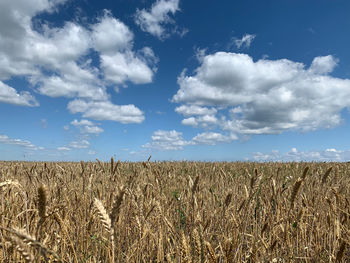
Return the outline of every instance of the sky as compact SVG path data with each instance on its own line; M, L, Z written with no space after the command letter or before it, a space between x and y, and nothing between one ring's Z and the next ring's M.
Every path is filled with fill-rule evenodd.
M0 160L53 161L107 160L112 157L124 161L144 161L151 155L152 160L239 161L350 161L350 33L350 1L340 0L245 0L199 1L177 0L0 0Z

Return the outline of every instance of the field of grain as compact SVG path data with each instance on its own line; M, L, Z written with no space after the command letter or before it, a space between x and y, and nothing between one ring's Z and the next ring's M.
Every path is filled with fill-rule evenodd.
M61 163L0 162L0 262L338 262L350 262L349 244L350 206L350 164L344 163L213 163L191 162L146 162L140 163L116 162Z

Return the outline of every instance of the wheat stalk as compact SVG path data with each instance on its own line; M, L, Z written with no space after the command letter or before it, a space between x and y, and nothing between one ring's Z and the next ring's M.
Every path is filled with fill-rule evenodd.
M205 245L208 251L209 257L209 261L212 263L217 263L217 258L214 250L209 242L205 241Z
M46 260L48 260L47 256L50 255L51 255L55 258L56 262L62 262L62 261L58 255L53 251L45 246L40 242L38 241L23 230L6 228L0 226L0 228L16 236L21 239L24 243L30 246L34 247L43 255Z

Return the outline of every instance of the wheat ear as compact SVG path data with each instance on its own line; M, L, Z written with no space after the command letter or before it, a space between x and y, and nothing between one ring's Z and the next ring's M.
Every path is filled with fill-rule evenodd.
M290 201L290 208L293 208L294 206L295 199L297 195L303 180L299 177L295 183L291 194Z
M97 209L98 214L99 218L102 223L103 226L105 230L109 233L111 232L111 220L107 213L105 208L104 207L102 203L99 199L95 198L94 203L94 204Z
M329 167L323 176L322 179L322 184L324 184L327 180L328 177L332 169L332 167L330 167L330 169Z
M43 256L47 262L48 260L47 255L52 255L56 260L56 262L63 262L60 258L56 253L45 246L40 242L35 239L27 233L25 231L16 229L5 228L0 226L0 228L18 237L19 238L26 244L36 248Z
M27 262L34 262L34 257L32 253L30 252L29 247L29 246L20 240L21 239L10 237L12 236L5 236L5 237L15 248L19 253L25 260Z
M217 263L217 258L214 250L209 242L205 241L205 244L209 254L209 262L213 263Z

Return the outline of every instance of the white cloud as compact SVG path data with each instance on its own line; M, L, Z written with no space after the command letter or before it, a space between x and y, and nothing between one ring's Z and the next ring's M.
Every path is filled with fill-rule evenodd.
M105 11L103 15L97 19L97 23L84 26L76 22L66 22L60 27L54 27L42 20L35 20L35 27L33 22L37 14L58 11L57 6L66 0L2 0L0 4L0 102L10 103L18 105L35 106L40 105L27 90L20 93L2 82L12 78L21 77L28 81L28 88L33 89L43 95L54 97L81 98L86 99L88 104L96 107L85 112L86 116L92 116L98 119L110 119L126 123L132 122L139 123L144 119L143 113L133 105L118 106L111 103L107 89L110 85L117 86L126 86L126 82L130 81L136 84L151 83L158 60L150 46L134 50L134 35L124 23L113 17L111 12ZM93 128L89 127L86 132L100 133L102 129L97 127ZM100 62L96 67L90 56L93 52ZM98 104L103 106L101 112L96 108ZM117 113L117 117L105 115L113 115Z
M215 125L219 122L217 118L213 115L203 115L201 116L191 117L183 119L181 123L184 125L188 125L194 127L201 126L199 127L206 128L215 127Z
M196 58L200 63L203 62L204 57L207 55L207 50L206 48L200 49L202 48L196 48L195 52L195 56Z
M144 116L142 111L133 105L132 104L128 105L116 105L109 101L92 101L88 102L81 100L76 100L69 102L68 106L67 106L71 113L76 113L81 112L83 117L92 119L97 120L109 120L124 123L140 123L144 120Z
M326 74L331 73L337 64L339 60L330 55L327 56L317 57L313 59L312 63L310 67L309 71L315 74Z
M38 85L38 91L43 94L54 97L61 96L72 96L77 93L85 88L79 90L77 86L86 84L95 79L94 84L98 82L96 76L86 78L87 73L74 62L89 51L90 45L90 38L88 30L72 22L68 22L61 28L50 28L44 24L39 25L42 33L34 30L31 19L38 13L44 11L49 11L53 6L53 1L49 2L44 0L40 1L36 0L29 0L26 4L34 5L38 3L37 10L33 7L32 13L18 6L21 1L17 0L12 4L8 4L5 9L10 14L17 14L15 15L6 15L4 18L8 28L0 27L0 79L7 79L18 76L26 76L33 86ZM11 31L18 29L22 34L10 34L7 30ZM82 78L83 83L79 82L79 78ZM45 74L42 69L51 74ZM89 89L93 89L90 85Z
M60 75L43 75L36 77L31 77L31 83L38 86L38 90L41 94L52 97L66 97L70 98L77 97L88 98L96 100L105 100L109 97L106 92L106 89L104 85L98 77L98 73L97 69L93 68L88 65L83 66L79 66L76 62L68 62L61 66L63 67L60 70Z
M39 147L35 145L29 141L28 140L16 139L11 138L6 135L1 135L0 133L0 143L2 143L12 145L16 145L24 148L30 150L41 150L45 149L43 147Z
M75 119L75 120L72 121L71 124L72 125L80 128L80 132L83 134L87 133L88 134L98 134L103 132L104 130L96 125L96 124L91 121L84 119L83 119L79 121Z
M123 53L117 52L110 55L101 55L101 67L104 73L105 79L111 83L122 84L128 80L136 84L141 84L148 83L152 82L154 72L141 58L137 57L132 51L127 51Z
M225 135L220 133L212 132L206 132L198 134L190 140L185 140L182 135L182 133L175 130L168 131L162 130L156 130L151 137L151 142L145 144L141 147L157 150L164 150L162 151L171 150L182 150L185 146L194 145L215 145L218 143L230 142L237 139L237 136L233 134Z
M151 138L152 142L144 145L141 147L159 150L182 150L184 146L188 145L191 143L189 142L184 140L181 132L178 132L174 130L168 131L160 130L156 130L153 134Z
M100 53L100 58L101 68L105 81L110 84L123 85L127 80L137 84L151 83L155 71L157 70L155 66L158 60L153 51L150 47L145 47L136 52L132 51L133 45L133 34L125 24L111 16L111 12L105 11L104 17L100 19L100 21L92 27L93 32L92 36L94 48Z
M60 70L64 68L66 63L69 62L76 61L78 58L87 53L91 45L89 31L83 27L73 22L66 22L62 28L50 28L44 25L43 28L45 34L40 34L31 28L28 28L26 37L29 42L25 45L31 45L25 47L29 53L23 59L27 59L34 64L46 66L52 69L56 69Z
M217 109L198 106L196 105L181 105L181 106L174 108L176 112L185 116L193 116L182 120L182 124L191 126L195 127L199 126L203 127L203 128L212 126L218 123L218 121L215 115L217 113Z
M175 108L175 112L176 112L185 116L202 115L212 115L216 114L217 110L214 108L201 107L196 105L182 105L180 106Z
M173 102L184 103L186 108L190 106L211 107L224 115L217 124L221 129L239 134L271 134L291 130L309 131L321 128L331 128L341 123L341 111L350 106L350 80L332 77L328 73L337 65L337 60L331 56L315 58L311 66L307 69L304 64L291 61L286 59L276 60L261 59L257 61L245 54L218 52L214 54L205 56L201 64L195 71L194 76L185 76L185 72L178 77L179 90L173 97ZM198 124L196 114L187 114L188 117L183 124ZM230 115L226 116L224 110L229 109Z
M227 143L238 139L238 137L233 134L229 135L231 136L226 136L220 133L212 132L205 132L203 133L197 134L192 140L193 143L196 144L200 144L215 145L218 143Z
M60 151L70 151L71 149L71 148L63 146L62 147L58 147L57 150Z
M179 0L157 0L152 6L150 10L148 11L144 9L140 10L137 10L135 17L135 23L140 26L142 30L151 34L159 38L159 39L163 39L168 36L165 28L166 24L174 23L173 19L170 16L170 14L173 15L179 10Z
M233 39L234 43L236 46L236 47L240 49L242 47L249 48L253 40L255 39L256 35L250 34L246 34L241 38L243 39Z
M101 128L97 126L84 126L81 130L82 133L94 134L98 134L103 132L104 130Z
M90 150L88 152L89 155L95 155L96 153L96 151Z
M37 101L29 92L25 91L19 93L13 88L0 81L0 102L6 103L23 106L39 106L39 104Z
M86 140L81 140L79 141L72 141L70 144L71 147L77 149L84 149L89 147L90 143Z
M100 52L105 54L108 53L113 53L127 49L129 49L132 45L133 38L133 34L126 25L117 19L112 17L111 13L105 10L104 17L100 18L99 22L92 26L92 37L95 49Z
M198 123L195 117L189 117L191 118L186 118L181 121L181 123L184 125L191 126L195 127L198 126Z
M279 153L281 152L275 150L270 153L264 153L258 152L253 154L253 160L258 161L316 161L320 162L327 161L341 162L350 160L350 150L342 150L330 149L314 151L299 151L295 148L292 148L289 152L283 153Z
M71 125L76 126L93 126L94 124L93 122L85 119L83 119L79 121L75 119L71 122Z

